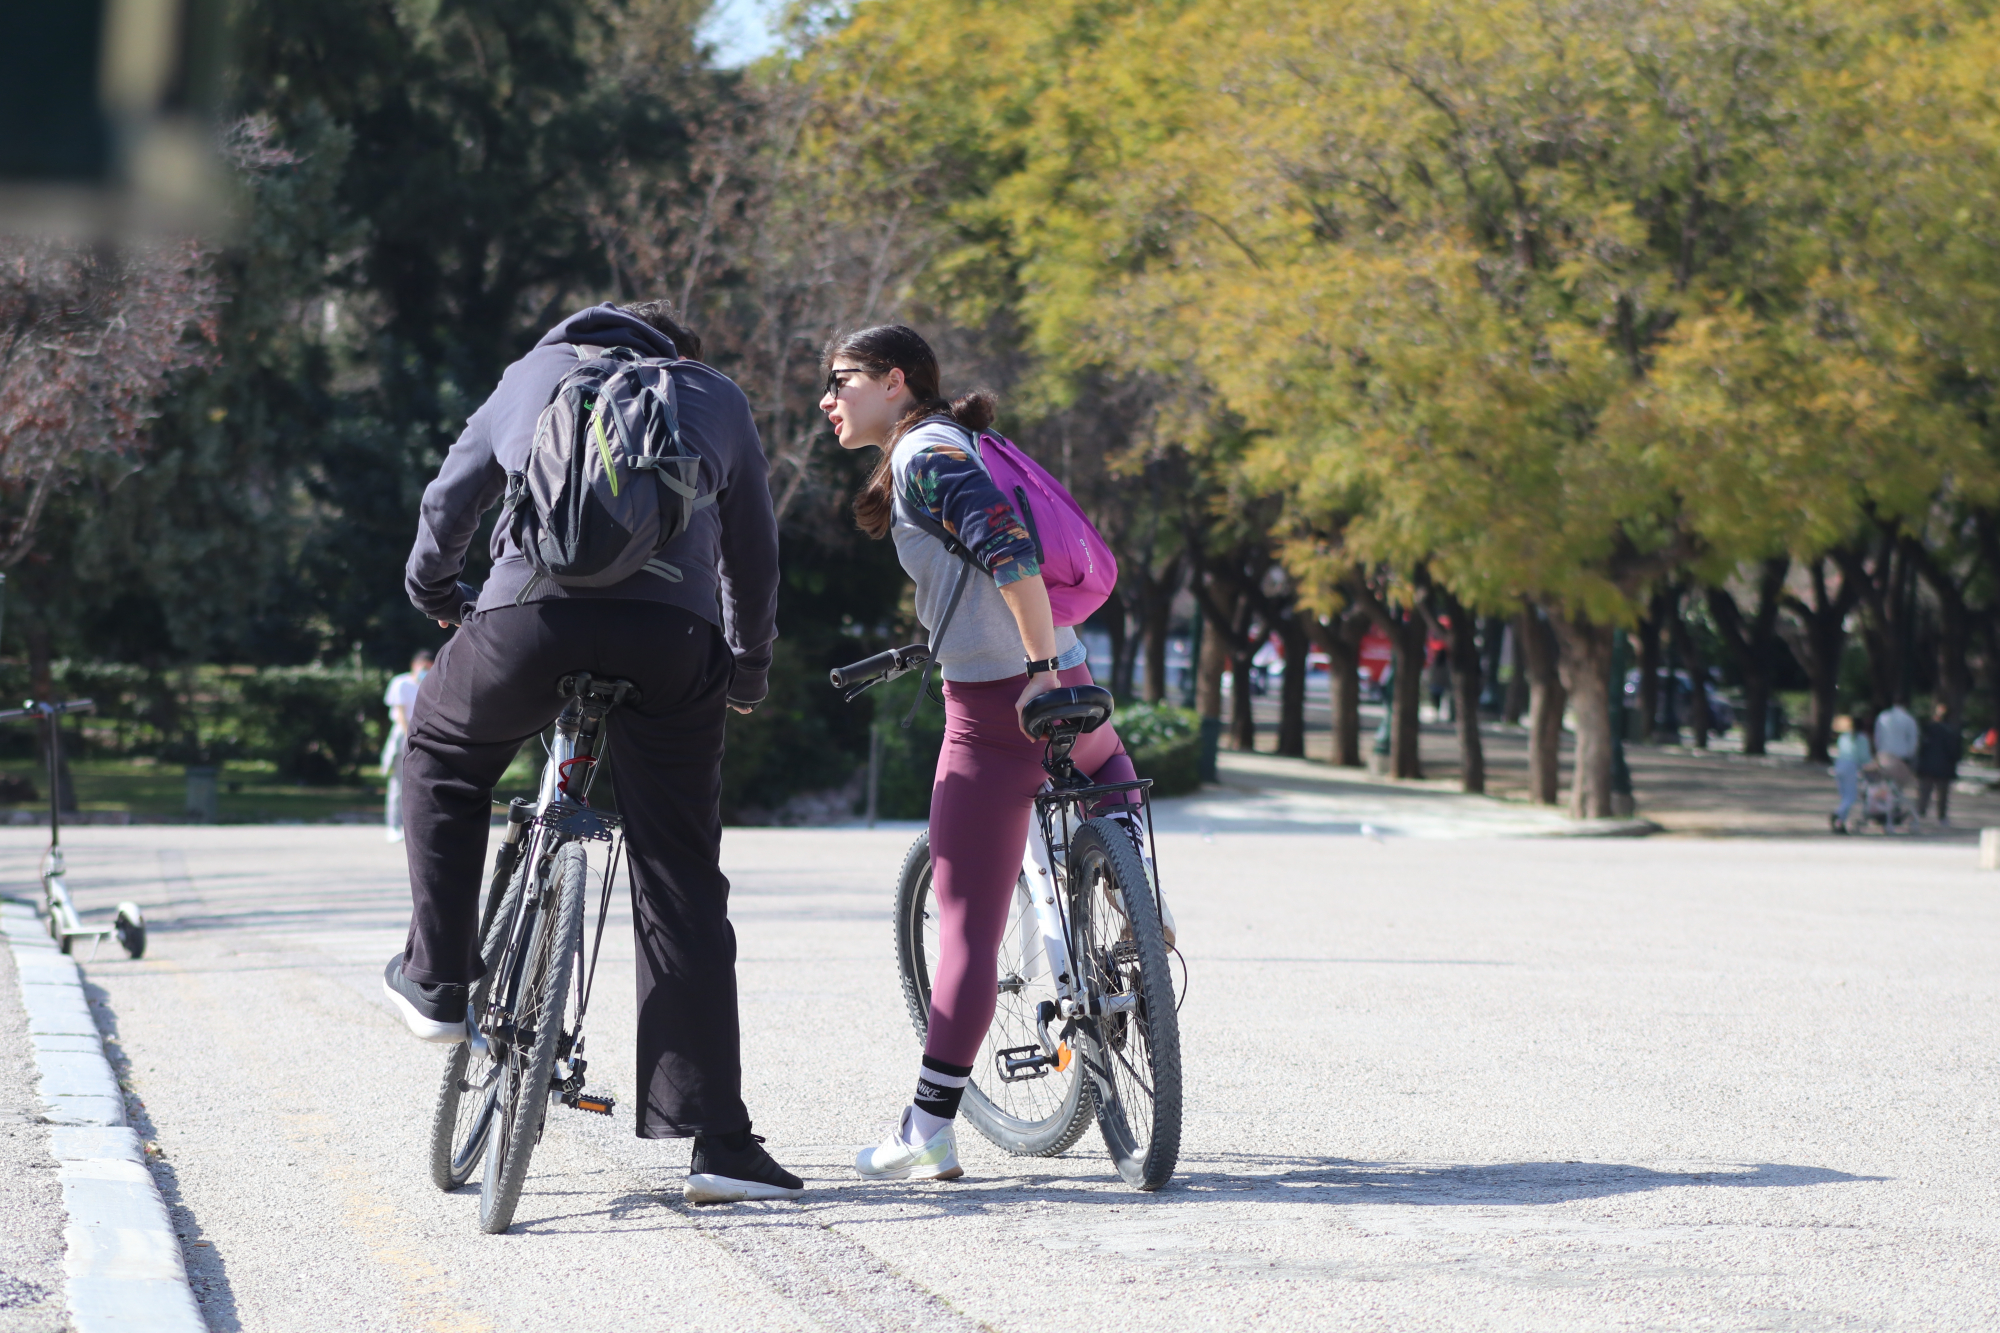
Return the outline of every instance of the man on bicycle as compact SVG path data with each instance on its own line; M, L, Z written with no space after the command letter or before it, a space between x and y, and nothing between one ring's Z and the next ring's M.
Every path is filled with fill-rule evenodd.
M719 869L719 792L726 706L747 714L766 694L778 576L777 538L763 452L746 398L730 379L698 361L699 343L675 323L665 302L596 306L572 315L505 371L498 388L474 414L425 493L405 583L413 604L442 623L461 624L422 683L412 713L404 762L404 821L414 909L406 949L385 968L384 991L412 1033L431 1042L465 1041L469 987L483 972L476 922L493 789L524 742L552 723L563 705L556 682L576 670L633 682L641 698L611 713L609 763L630 854L637 961L637 1132L641 1137L694 1139L687 1197L697 1202L798 1197L803 1185L761 1149L742 1098L734 932L727 915L728 881ZM493 573L478 593L459 581L469 541L527 457L540 415L581 347L629 347L645 357L669 358L683 439L701 454L702 490L717 494L658 555L679 580L648 571L602 588L562 586L537 578L504 522L493 531Z

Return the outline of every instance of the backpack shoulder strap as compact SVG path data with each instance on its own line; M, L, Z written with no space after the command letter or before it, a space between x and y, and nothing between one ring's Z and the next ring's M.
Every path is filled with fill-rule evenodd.
M899 487L892 487L892 503L911 524L921 529L941 542L952 555L985 571L985 567L970 550L939 522L919 512L907 503ZM967 429L948 417L940 415L928 419L921 425L934 421L941 421L962 432ZM985 464L978 452L975 438L971 454L984 470Z
M897 487L892 493L895 504L910 522L938 539L960 562L959 573L944 613L929 640L931 655L920 670L916 693L910 709L901 723L903 729L909 729L927 693L930 672L939 665L938 653L974 570L988 572L967 547L939 523L908 505ZM969 432L973 456L984 469L984 461L978 454L976 433ZM928 419L944 421L963 432L966 428L947 417L939 416Z

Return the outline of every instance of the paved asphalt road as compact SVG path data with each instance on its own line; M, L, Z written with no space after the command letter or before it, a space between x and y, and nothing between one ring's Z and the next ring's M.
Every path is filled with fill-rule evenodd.
M890 959L887 892L908 831L731 831L724 843L741 943L748 1094L760 1133L812 1186L805 1202L692 1210L678 1200L683 1149L634 1139L628 1125L556 1110L511 1235L479 1235L473 1194L441 1195L424 1178L423 1145L440 1055L406 1037L378 999L378 974L407 920L400 853L367 828L78 828L70 878L86 910L138 898L154 920L153 952L138 964L105 952L86 970L128 1080L210 1324L217 1329L1051 1329L1063 1328L1990 1329L2000 1325L1999 875L1978 873L1967 847L1870 841L1462 841L1200 832L1163 836L1161 851L1193 975L1184 1015L1189 1113L1181 1175L1156 1197L1121 1188L1093 1134L1055 1161L1013 1160L967 1133L964 1181L911 1187L857 1182L847 1164L908 1097L916 1055ZM607 1084L630 1093L631 947L622 911L612 927L593 1043ZM30 885L39 834L0 829L0 886ZM47 1212L38 1195L0 1194L10 1233ZM47 1266L48 1244L14 1238L0 1259Z

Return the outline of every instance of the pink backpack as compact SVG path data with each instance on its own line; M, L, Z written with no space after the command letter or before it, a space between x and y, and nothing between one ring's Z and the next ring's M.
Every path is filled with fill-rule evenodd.
M975 448L996 486L1014 504L1038 547L1039 560L1057 627L1079 626L1107 601L1117 582L1118 568L1106 542L1067 489L1014 443L990 431L980 434Z
M973 452L1000 491L1015 508L1037 546L1038 561L1050 598L1055 626L1079 626L1108 599L1117 582L1117 567L1107 543L1063 485L1009 440L989 431L973 438ZM904 506L906 517L938 538L970 568L982 566L962 544L940 524ZM933 639L939 642L963 591L964 576Z

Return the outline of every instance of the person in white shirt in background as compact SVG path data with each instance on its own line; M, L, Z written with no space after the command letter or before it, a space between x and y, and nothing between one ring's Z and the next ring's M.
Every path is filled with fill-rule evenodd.
M407 737L410 712L417 698L420 682L433 665L434 655L428 649L419 649L412 658L409 671L392 678L385 692L384 702L389 709L393 727L381 753L381 771L388 778L385 801L385 820L388 842L402 842L401 787L403 751Z
M1916 757L1919 745L1919 726L1913 715L1899 703L1894 703L1877 716L1873 738L1877 764L1896 782L1907 790L1913 790L1915 783L1912 765Z

